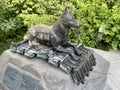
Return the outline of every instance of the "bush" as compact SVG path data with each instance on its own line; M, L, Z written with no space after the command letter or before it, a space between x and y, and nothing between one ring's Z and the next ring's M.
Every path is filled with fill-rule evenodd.
M120 19L120 8L117 7L119 6L115 6L111 9L110 17L109 17L107 21L106 19L106 23L104 24L106 24L104 32L104 36L103 40L107 43L109 43L113 49L118 50L116 49L120 48L120 25L119 27Z
M0 3L0 13L1 11L0 16L0 53L6 49L8 49L12 41L16 41L16 42L23 39L24 34L27 30L26 26L24 25L23 20L19 17L17 15L14 11L13 9L8 7L6 2L3 0L1 0Z
M91 0L94 2L89 1L76 3L76 7L77 6L75 11L76 17L77 17L79 21L81 21L83 25L80 29L81 30L74 30L70 33L71 39L74 42L80 43L80 42L86 45L87 46L94 47L102 49L107 49L112 48L116 50L120 48L120 25L119 27L120 19L120 4L118 4L119 0L118 1L110 0L115 2L109 2L109 3L114 3L114 4L110 6L110 4L108 5L109 0L105 2L106 1L100 2L100 1L98 2L94 0ZM97 35L98 37L98 32L99 28L103 28L104 29L103 32L104 32L103 39L100 41L99 42ZM75 36L74 38L72 37Z
M104 48L104 45L106 49L107 45L106 47L106 41L105 43L103 39L101 44L100 40L99 42L98 35L98 31L100 27L104 28L105 31L106 24L107 26L106 21L107 21L110 16L111 18L111 12L108 8L106 4L102 2L101 3L99 2L95 2L85 1L87 2L75 3L78 5L76 5L78 9L75 10L76 17L77 17L79 21L81 21L83 25L82 26L80 29L80 30L75 31L75 30L71 33L75 35L72 36L76 36L72 41L77 43L81 43L80 42L86 45L87 46L99 48ZM76 34L77 32L77 36Z

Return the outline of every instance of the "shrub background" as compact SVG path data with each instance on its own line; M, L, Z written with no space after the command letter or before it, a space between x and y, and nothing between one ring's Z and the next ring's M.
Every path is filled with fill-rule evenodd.
M71 6L73 9L73 13L77 20L82 23L82 25L80 29L72 29L69 34L69 38L71 42L76 43L82 43L87 46L93 47L101 49L108 49L112 48L116 50L120 48L120 0L0 0L0 48L0 53L2 53L5 49L9 48L10 44L12 41L17 42L23 39L23 37L30 26L37 24L45 23L43 24L52 25L59 18L62 13L63 9L67 6ZM100 42L97 36L98 35L98 31L100 27L102 27L104 32L103 38Z

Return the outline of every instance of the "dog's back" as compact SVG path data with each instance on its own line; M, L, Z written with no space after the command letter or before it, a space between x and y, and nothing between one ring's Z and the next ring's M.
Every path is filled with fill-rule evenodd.
M37 42L42 43L44 42L42 41L44 41L48 42L46 41L50 42L49 41L50 38L49 38L52 31L52 26L48 26L43 24L39 25L35 25L30 28L27 33L27 39L32 42L32 41L36 41L37 38ZM38 40L39 40L39 41L38 42Z

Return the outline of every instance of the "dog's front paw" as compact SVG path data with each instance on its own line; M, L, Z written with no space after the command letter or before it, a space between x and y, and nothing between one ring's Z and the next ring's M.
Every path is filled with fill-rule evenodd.
M81 55L81 51L77 49L75 50L75 54L80 56Z
M77 56L73 53L70 54L70 55L73 59L74 60L76 61L79 60L79 57Z

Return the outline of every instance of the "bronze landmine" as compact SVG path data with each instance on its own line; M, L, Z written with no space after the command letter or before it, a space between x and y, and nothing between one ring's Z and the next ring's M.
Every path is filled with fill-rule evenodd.
M74 82L78 85L81 83L84 83L85 79L85 76L89 76L89 72L92 71L93 66L97 64L96 63L92 50L88 49L82 45L75 45L68 42L68 35L70 28L79 28L80 26L80 25L75 19L72 15L72 9L68 7L66 7L62 15L56 22L53 26L41 25L36 25L30 28L27 33L27 38L24 40L17 43L12 43L11 48L10 48L12 52L18 53L23 55L29 58L38 58L46 60L51 64L61 69L65 72L71 74L71 78L72 77Z

